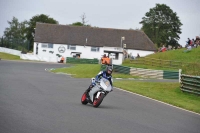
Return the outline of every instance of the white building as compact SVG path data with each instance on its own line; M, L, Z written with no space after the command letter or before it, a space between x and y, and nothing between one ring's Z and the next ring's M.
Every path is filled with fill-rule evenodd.
M34 55L43 60L50 62L57 62L59 59L58 55L61 55L65 57L75 57L79 56L81 58L93 59L95 58L100 59L105 54L111 58L113 58L113 64L122 64L123 58L123 50L122 46L126 45L125 51L133 56L137 56L138 53L141 56L145 56L153 53L157 50L154 45L150 39L144 33L140 31L130 30L110 29L104 28L98 28L79 26L71 26L65 25L51 24L37 23L36 26L33 51Z

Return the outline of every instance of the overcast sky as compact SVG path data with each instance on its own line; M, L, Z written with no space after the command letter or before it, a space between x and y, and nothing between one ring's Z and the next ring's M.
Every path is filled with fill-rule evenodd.
M199 8L200 4L200 0L0 0L0 37L2 36L4 31L6 27L9 27L7 21L11 21L13 17L18 18L19 22L26 20L30 20L33 16L41 14L45 14L53 18L59 22L59 24L71 24L78 21L81 22L81 16L85 12L87 24L103 28L129 29L131 28L134 29L143 27L139 23L145 15L145 13L149 11L149 9L155 7L156 3L165 4L170 7L173 11L177 13L183 25L181 28L182 32L179 42L182 46L185 46L185 42L189 36L190 39L200 36L200 10Z

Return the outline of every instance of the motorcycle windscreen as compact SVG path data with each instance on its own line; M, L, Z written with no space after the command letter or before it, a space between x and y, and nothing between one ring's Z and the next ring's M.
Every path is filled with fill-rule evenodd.
M109 80L108 80L104 78L103 78L100 80L100 84L103 89L110 92L112 88L112 87Z

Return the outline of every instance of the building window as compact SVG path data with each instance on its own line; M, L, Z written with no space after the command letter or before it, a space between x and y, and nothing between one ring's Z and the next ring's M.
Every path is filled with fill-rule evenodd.
M48 45L46 43L42 43L41 46L43 48L48 48Z
M95 52L99 52L99 49L101 48L97 47L91 47L91 51Z
M117 60L119 59L119 53L110 53L109 55L109 59L110 58Z
M53 48L53 44L49 43L42 43L41 46L43 48Z
M49 43L48 44L48 48L53 48L53 44Z
M115 55L115 59L117 59L118 61L119 57L119 53L116 53Z
M76 50L76 45L68 45L68 48L66 49L75 50Z

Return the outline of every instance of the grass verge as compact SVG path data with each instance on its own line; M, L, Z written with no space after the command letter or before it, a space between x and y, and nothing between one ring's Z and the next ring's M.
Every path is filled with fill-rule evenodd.
M156 66L155 64L159 64L161 62L155 60L152 62L148 64L148 63L143 64L143 58L139 58L136 60L140 61L139 60L141 61L139 65L139 63L134 63L134 61L130 62L130 60L127 60L123 61L123 65L125 66L143 68L148 69L165 70L174 71L178 71L178 69L182 69L182 73L189 75L194 75L199 76L200 74L199 68L200 66L200 47L195 48L191 49L193 50L187 51L185 47L181 49L168 51L164 52L160 52L153 54L151 54L147 56L145 56L149 58L144 60L151 60L150 58L155 59L163 60L162 62L165 64L167 60L173 61L177 61L182 62L181 64L172 63L172 67L174 65L174 66L178 65L180 67L176 68L173 68L169 66L166 69L165 65L160 66Z
M200 97L192 94L182 92L180 89L180 85L179 83L153 82L148 82L129 80L125 80L121 81L116 81L114 82L114 86L132 92L158 100L179 107L198 113L200 113ZM61 68L54 70L51 71L54 72L60 72L64 73L73 74L75 74L71 76L78 78L91 78L95 76L100 70L100 65L96 64L77 64L72 67L66 68ZM113 73L113 77L116 78L139 78L128 75L116 73Z
M124 60L122 65L125 66L139 68L148 69L159 70L174 71L178 71L178 69L172 68L166 68L154 66L139 64L135 64L130 62L130 59L125 59L127 60Z
M0 57L1 59L10 60L20 60L20 56L13 55L5 53L0 52Z
M61 68L54 70L52 70L52 72L57 73L61 72L62 73L72 74L72 77L79 78L90 78L95 77L100 71L100 67L102 67L98 64L75 64L71 67L67 68ZM112 74L114 78L138 78L137 76L133 76L125 74L117 73L113 72L113 74Z
M192 111L197 112L195 113L200 113L200 97L196 95L183 92L180 89L180 84L178 83L154 82L150 82L132 81L116 81L114 84L115 86L128 91L143 95L166 103Z
M149 55L146 57L159 59L166 60L178 61L185 62L196 63L200 63L200 56L199 51L200 53L200 47L196 47L198 48L193 48L193 49L187 52L185 52L186 50L186 48L178 49L179 50L174 50L163 52L161 52L154 54Z

